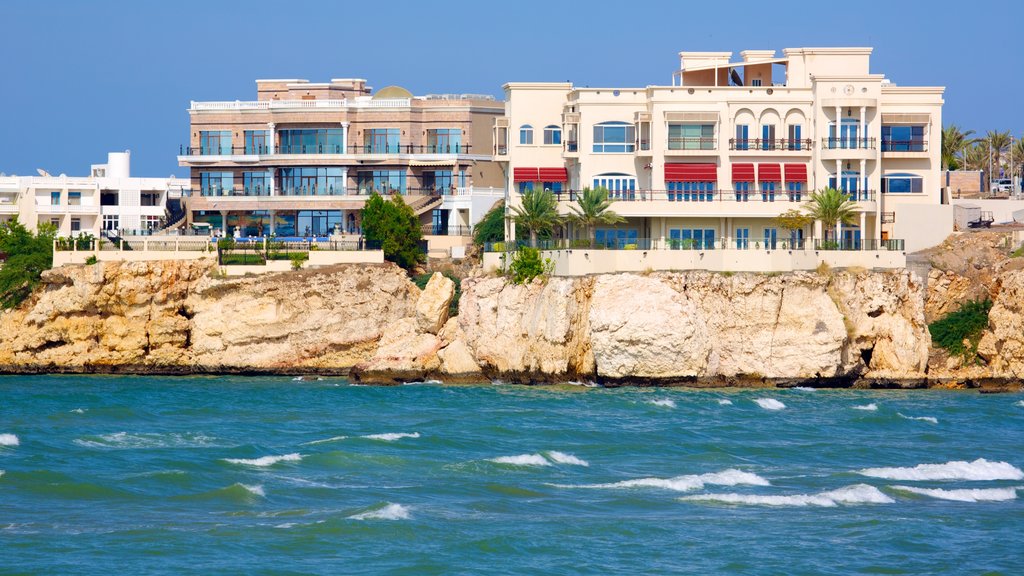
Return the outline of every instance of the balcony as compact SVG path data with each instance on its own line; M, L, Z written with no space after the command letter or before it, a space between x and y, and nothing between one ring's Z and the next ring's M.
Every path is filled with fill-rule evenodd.
M577 140L564 140L564 153L574 155L578 155L579 149Z
M37 214L60 214L83 215L96 215L100 213L100 206L96 205L71 205L63 204L61 205L36 205L35 210Z
M734 138L729 140L729 150L733 151L748 152L797 152L809 154L812 148L812 139L736 139Z
M705 155L712 154L716 151L717 145L717 139L710 137L668 137L666 155Z
M369 143L361 145L348 146L349 154L406 154L410 155L417 154L442 154L446 155L459 154L470 154L471 146L467 144L458 144L440 145L436 144L420 145L409 143L374 144ZM278 152L284 154L289 152Z
M433 224L429 224L421 226L421 231L422 235L449 236L458 236L465 237L472 236L472 227L468 226Z
M0 214L19 214L19 208L18 204L14 203L0 203Z
M926 158L928 155L928 144L926 140L919 139L909 140L895 140L883 139L881 143L881 151L884 157L889 158Z
M862 150L860 149L874 150L876 146L876 138L858 138L828 137L822 139L822 148L825 150Z
M331 110L373 108L407 108L411 106L411 99L404 98L375 99L371 98L358 98L354 99L282 100L238 101L209 101L203 102L191 101L190 111L215 112L245 110Z
M507 144L499 144L494 146L494 154L497 156L508 156L508 148Z

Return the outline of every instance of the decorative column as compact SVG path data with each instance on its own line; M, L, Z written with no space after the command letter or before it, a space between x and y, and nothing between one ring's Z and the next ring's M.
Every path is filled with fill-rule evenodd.
M836 161L835 186L836 190L842 190L842 161L838 159Z
M276 224L275 219L276 211L272 210L268 210L269 220L269 235L273 237L276 233Z
M869 189L868 183L868 179L866 169L866 160L861 158L860 165L860 172L859 170L860 178L860 184L865 194L865 199L871 199L866 196Z
M860 233L862 242L867 239L866 228L866 212L861 211L860 214Z
M842 119L842 106L835 106L835 136L836 148L839 148L840 146ZM838 178L837 181L838 184Z
M277 196L276 183L276 169L272 167L269 170L270 177L269 192L270 196Z
M342 144L343 148L341 152L342 154L346 154L348 150L348 141L350 122L346 121L340 123L342 127L343 131L342 136Z
M859 137L865 139L867 138L866 111L866 106L860 106L860 122Z
M228 237L227 223L228 211L225 210L221 210L220 213L222 217L222 237Z
M275 136L276 136L275 129L275 123L271 122L267 124L268 128L267 133L267 141L268 151L270 155L274 155L276 153Z

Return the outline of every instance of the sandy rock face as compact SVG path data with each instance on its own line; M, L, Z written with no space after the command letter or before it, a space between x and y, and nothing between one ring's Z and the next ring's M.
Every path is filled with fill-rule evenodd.
M989 330L983 334L978 346L979 355L987 361L993 377L1024 379L1024 271L1015 270L1002 275L1002 286L989 314Z
M449 306L455 294L455 285L453 281L439 273L435 272L428 282L416 303L416 317L419 330L436 335L448 319Z

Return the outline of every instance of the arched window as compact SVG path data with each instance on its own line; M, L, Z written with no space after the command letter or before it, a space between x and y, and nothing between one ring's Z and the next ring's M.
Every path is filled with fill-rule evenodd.
M884 174L881 179L882 193L919 193L923 191L923 180L921 176L909 173L893 173L891 174Z
M520 145L533 145L533 129L531 125L526 124L521 126L519 131L520 137Z
M635 126L630 123L618 121L610 121L594 125L594 136L593 153L633 153L635 149Z
M544 128L544 138L543 143L546 145L561 145L561 128L556 125L549 125Z
M604 188L608 190L609 199L617 200L631 200L635 199L636 187L636 180L635 176L624 173L604 173L593 176L593 188Z

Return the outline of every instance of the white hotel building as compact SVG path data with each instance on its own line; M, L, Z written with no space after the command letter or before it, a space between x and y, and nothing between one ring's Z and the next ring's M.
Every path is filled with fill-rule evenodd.
M781 58L772 50L744 50L734 63L729 52L680 52L681 69L673 74L671 85L640 88L592 88L563 83L506 83L506 113L495 125L495 160L505 163L510 205L516 206L523 190L542 185L558 194L560 211L567 215L576 190L600 186L608 188L614 201L611 209L628 219L626 223L597 230L597 241L613 246L655 250L681 247L708 250L815 249L810 239L824 238L820 222L793 233L780 229L773 218L805 205L811 191L831 186L844 190L856 204L857 218L828 236L848 250L914 250L932 241L916 235L927 225L927 209L941 204L940 157L943 87L900 87L869 71L870 48L785 48Z
M0 224L15 217L29 229L35 231L39 224L49 223L56 227L59 236L72 236L87 233L98 236L102 233L133 234L147 234L158 230L165 217L168 197L180 197L183 190L188 188L189 180L171 177L163 178L139 178L130 176L130 151L108 153L108 163L91 165L90 176L78 177L42 175L38 176L0 176Z

